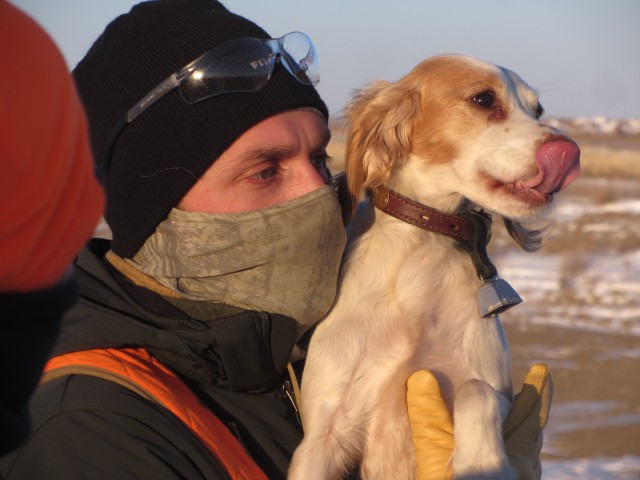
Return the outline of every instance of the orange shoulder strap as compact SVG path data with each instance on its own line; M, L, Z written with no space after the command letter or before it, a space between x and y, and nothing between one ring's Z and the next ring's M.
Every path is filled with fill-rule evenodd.
M46 366L42 382L71 374L83 374L104 378L124 386L146 398L164 406L183 422L211 452L228 473L232 479L254 480L267 478L254 461L250 458L238 441L212 412L202 405L199 400L186 384L165 366L143 349L127 349L99 349L76 352L59 356L50 360Z

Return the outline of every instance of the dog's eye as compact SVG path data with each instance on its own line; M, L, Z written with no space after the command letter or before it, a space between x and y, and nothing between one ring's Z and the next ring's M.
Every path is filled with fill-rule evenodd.
M536 109L535 112L536 119L538 119L543 115L545 110L544 109L541 104L538 104Z
M492 108L494 104L495 98L492 92L486 91L488 92L483 92L478 94L473 97L473 101L477 104L483 107L488 108Z

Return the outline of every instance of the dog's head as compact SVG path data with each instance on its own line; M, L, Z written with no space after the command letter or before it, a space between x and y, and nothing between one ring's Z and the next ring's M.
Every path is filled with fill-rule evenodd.
M357 93L346 109L347 124L346 173L348 186L355 204L361 192L384 184L423 203L447 211L455 211L465 198L478 205L509 219L524 220L535 218L551 204L554 195L565 187L579 175L579 149L573 141L553 128L540 122L543 111L538 94L517 75L509 70L464 55L442 55L425 60L398 82L377 81Z

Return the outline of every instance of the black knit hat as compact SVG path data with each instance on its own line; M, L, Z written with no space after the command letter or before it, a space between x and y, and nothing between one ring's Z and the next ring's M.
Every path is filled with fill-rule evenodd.
M121 257L132 257L207 169L240 135L260 121L277 113L300 108L316 108L328 119L327 109L314 87L300 84L280 64L276 64L273 74L267 85L257 92L224 94L191 105L183 101L177 89L167 94L127 126L116 141L109 170L105 177L107 204L105 216L113 235L112 250ZM101 162L107 139L117 123L140 99L170 75L207 51L235 37L271 38L266 32L250 21L232 13L215 0L155 0L141 3L133 7L130 12L117 18L108 26L73 72L82 99L88 114L93 154Z

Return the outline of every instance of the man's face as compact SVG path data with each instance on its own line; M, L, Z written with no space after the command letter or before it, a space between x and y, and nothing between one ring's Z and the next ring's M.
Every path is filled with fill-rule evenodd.
M267 118L244 133L218 158L178 204L178 208L187 211L210 213L234 213L259 209L285 202L311 192L328 183L325 166L327 157L326 148L330 138L330 133L323 119L315 112L303 110L296 110L283 113Z

